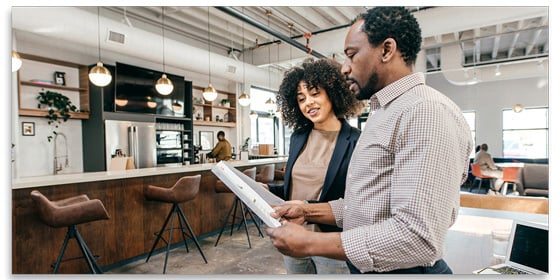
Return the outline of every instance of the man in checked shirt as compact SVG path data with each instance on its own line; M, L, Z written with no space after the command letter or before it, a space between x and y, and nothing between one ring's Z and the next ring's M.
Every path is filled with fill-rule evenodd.
M346 184L345 198L325 203L312 203L292 202L276 207L272 216L284 218L282 227L266 229L274 245L283 254L295 257L321 256L347 261L351 273L418 273L445 274L453 272L441 258L447 229L455 222L459 207L459 189L467 176L469 155L473 147L470 130L458 106L441 93L425 84L423 73L413 73L412 68L422 41L420 27L413 15L403 7L376 7L359 16L352 25L345 39L345 53L347 57L342 68L350 89L360 100L370 99L372 111L355 149L349 166ZM343 232L324 233L307 231L300 225L306 222L336 225L343 228Z

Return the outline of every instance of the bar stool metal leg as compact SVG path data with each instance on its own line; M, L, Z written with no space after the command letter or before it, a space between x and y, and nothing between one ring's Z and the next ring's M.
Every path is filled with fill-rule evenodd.
M167 241L167 246L165 259L164 263L163 274L167 273L166 272L166 269L168 258L170 248L171 242L172 244L173 232L173 219L171 219L170 231L168 240ZM171 213L175 213L174 208L173 208Z
M234 203L231 207L226 217L226 219L224 219L224 222L217 239L215 245L213 246L217 246L221 237L223 232L227 225L227 221L229 220L229 217L234 209L234 207L236 204L235 200Z
M174 211L172 208L168 215L154 242L152 247L146 260L146 262L148 262L159 241L162 237L161 237L163 232L165 229Z
M178 210L174 211L176 212L177 219L180 226L181 234L183 240L187 253L189 253L189 249L185 238L185 234L186 236L187 234L185 230L186 225L184 225L184 224ZM181 208L177 206L177 209L179 209Z
M243 224L244 224L247 237L248 242L249 244L249 248L252 248L250 240L250 236L249 236L247 224L245 216L246 215L242 215L243 220ZM244 205L241 201L241 208L242 214L244 214Z
M85 250L86 254L89 258L92 264L93 264L93 268L96 270L95 274L103 274L103 272L97 263L94 256L85 242L82 237L78 230L76 228L75 235L76 239L81 243Z
M70 231L70 227L69 227L65 236L65 238L59 254L59 256L58 256L54 266L53 274L55 274L57 273L64 254L68 244L69 239L71 238Z
M180 216L187 227L191 236L191 238L194 242L201 255L206 263L208 263L206 258L194 233L182 209L178 206L177 207L178 211L180 215Z
M232 236L234 226L235 222L235 220L237 212L237 207L239 202L239 198L237 197L235 197L234 206L234 212L232 218L232 222L230 232L230 236Z

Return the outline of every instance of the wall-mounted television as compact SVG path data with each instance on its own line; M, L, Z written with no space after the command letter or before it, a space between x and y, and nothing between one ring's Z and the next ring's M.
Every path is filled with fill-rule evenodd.
M116 78L115 111L154 114L160 115L184 117L185 86L184 77L166 73L168 78L172 81L174 88L170 95L163 95L157 92L155 86L158 79L162 76L162 72L117 62L116 65Z

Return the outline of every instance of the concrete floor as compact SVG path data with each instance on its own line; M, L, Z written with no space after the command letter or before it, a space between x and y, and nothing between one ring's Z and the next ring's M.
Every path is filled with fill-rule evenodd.
M260 237L255 226L251 224L249 230L252 248L249 249L246 235L243 227L238 231L234 228L233 236L229 236L229 228L223 234L217 247L213 247L218 235L208 237L203 240L198 239L209 264L205 263L193 242L189 243L189 254L183 245L170 251L166 274L172 274L187 275L192 274L196 275L207 274L286 274L282 256L272 244L264 232L264 238ZM165 256L165 251L151 257L147 264L145 258L107 272L109 274L162 274Z

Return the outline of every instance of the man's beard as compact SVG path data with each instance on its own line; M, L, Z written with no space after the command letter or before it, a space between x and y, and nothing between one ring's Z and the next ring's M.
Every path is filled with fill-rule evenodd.
M356 97L359 100L368 100L377 92L376 88L379 81L379 77L378 77L377 73L373 73L372 75L364 86L365 87L360 87L360 89Z

